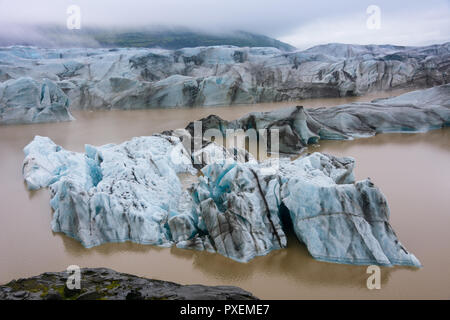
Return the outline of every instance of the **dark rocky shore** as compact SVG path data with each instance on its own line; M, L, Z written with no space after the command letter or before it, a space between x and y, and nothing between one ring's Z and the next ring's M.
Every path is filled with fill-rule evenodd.
M182 285L171 282L143 278L105 268L82 268L81 273L81 290L71 290L65 285L68 278L68 272L47 272L37 276L24 279L14 280L0 287L0 299L5 300L253 300L257 299L252 294L237 287L227 286Z

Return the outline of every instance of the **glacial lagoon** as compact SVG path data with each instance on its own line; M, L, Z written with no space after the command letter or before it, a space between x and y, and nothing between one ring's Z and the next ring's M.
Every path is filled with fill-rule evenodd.
M0 279L3 283L15 278L29 276L47 271L60 271L72 264L88 267L105 267L141 276L184 283L198 283L210 285L237 285L261 298L285 299L298 298L450 298L450 277L449 236L447 230L450 223L448 190L450 186L450 130L446 128L425 133L405 134L384 134L369 138L350 141L321 141L319 146L310 146L310 152L318 151L339 156L353 156L356 160L355 176L358 180L370 177L387 197L391 210L391 222L402 242L422 261L423 269L399 268L382 268L382 289L369 291L366 287L366 267L342 265L315 261L293 234L288 235L288 248L275 251L264 257L258 257L246 264L235 262L220 255L173 248L167 249L129 243L103 245L88 250L76 241L61 234L52 233L50 227L51 213L48 190L28 192L24 184L21 169L23 158L22 148L36 135L47 136L67 150L83 151L84 144L101 145L112 142L119 143L136 136L148 135L170 129L185 127L188 122L213 114L231 120L252 111L266 111L298 104L308 107L329 106L356 101L367 101L387 94L355 98L303 100L299 102L209 108L121 111L74 111L76 121L63 123L5 126L0 127L0 149L3 157L0 168L2 178L0 211L4 222L0 227L2 260Z

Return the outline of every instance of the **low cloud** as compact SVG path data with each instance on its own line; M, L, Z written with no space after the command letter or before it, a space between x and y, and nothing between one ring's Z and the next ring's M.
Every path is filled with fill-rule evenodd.
M234 0L222 1L200 0L153 0L149 1L137 0L39 0L35 1L23 0L0 0L0 20L3 25L0 36L20 37L21 25L45 25L52 24L62 27L66 27L67 9L70 5L78 5L81 9L82 26L112 28L122 28L126 27L139 28L145 26L180 27L217 32L241 30L264 34L283 40L298 47L303 48L322 43L334 42L355 43L386 43L410 45L422 45L434 42L450 41L450 12L448 0L433 0L387 1L345 0L341 1L329 0L306 1L292 0ZM381 30L366 29L366 8L373 3L381 8Z
M292 31L288 34L280 37L281 41L287 42L301 49L305 49L319 44L330 43L373 44L390 44L415 46L442 43L450 41L450 11L449 6L443 6L440 8L431 8L419 11L399 12L395 14L381 10L380 29L369 29L366 24L368 16L363 13L350 15L343 17L336 18L331 20L322 18L309 22Z

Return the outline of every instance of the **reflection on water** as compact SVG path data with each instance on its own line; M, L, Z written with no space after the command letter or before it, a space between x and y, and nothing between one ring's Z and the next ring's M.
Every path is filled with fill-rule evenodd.
M184 127L188 122L213 113L232 119L254 110L270 110L286 104L273 104L261 106L244 106L212 109L125 111L99 112L76 112L77 121L65 123L0 127L0 178L0 255L1 259L0 284L15 278L34 275L47 271L59 271L74 263L84 267L108 267L123 272L183 283L198 283L212 285L237 285L263 298L450 298L450 233L449 194L450 186L450 128L417 134L387 134L351 141L321 141L320 146L310 147L310 152L319 151L339 155L352 156L357 160L356 173L358 179L369 177L381 188L387 197L391 208L391 222L403 244L420 259L425 267L419 270L408 268L382 268L382 289L369 291L365 286L367 278L366 267L342 265L315 261L311 258L306 249L291 233L288 237L288 248L255 259L244 265L216 254L171 248L161 248L130 243L108 244L89 249L83 248L78 242L63 235L52 233L50 227L51 213L48 190L28 192L23 182L21 171L23 157L22 148L37 134L49 137L67 149L82 151L84 143L98 145L110 142L120 142L139 135L147 135L169 128ZM313 102L321 105L345 103L338 99L324 99Z
M107 244L90 249L86 249L76 241L63 235L56 235L64 242L65 251L74 256L90 257L95 256L102 257L106 260L117 254L138 255L147 255L155 259L161 259L165 263L171 263L167 260L176 260L179 267L188 267L182 273L180 282L188 283L192 272L199 272L207 278L201 283L215 284L219 282L224 284L250 282L255 275L276 276L284 277L298 284L319 285L338 287L346 287L365 288L366 278L366 266L352 266L319 262L311 258L305 246L299 243L294 234L288 236L289 249L275 251L264 257L258 257L248 263L243 264L232 260L218 254L179 249L175 247L168 249L131 243ZM382 268L382 284L386 284L392 272L400 268ZM139 274L150 276L155 276L145 269L149 265L142 265ZM260 291L268 284L263 281L256 284L256 288L261 285ZM401 268L412 270L416 270L411 268ZM253 289L254 293L260 290Z

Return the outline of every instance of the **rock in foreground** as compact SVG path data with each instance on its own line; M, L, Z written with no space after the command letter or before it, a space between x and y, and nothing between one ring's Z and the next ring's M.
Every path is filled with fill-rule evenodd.
M5 300L121 300L253 300L257 299L252 294L237 287L225 286L182 285L170 282L143 278L132 275L121 273L105 268L83 268L81 272L81 290L69 290L66 285L68 276L67 272L47 272L31 278L14 280L0 287L0 299Z

